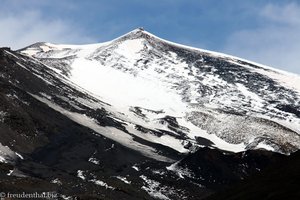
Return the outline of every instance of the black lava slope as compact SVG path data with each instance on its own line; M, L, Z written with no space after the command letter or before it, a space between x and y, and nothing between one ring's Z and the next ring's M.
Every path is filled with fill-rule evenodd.
M260 172L242 181L237 184L232 185L206 199L209 200L240 200L238 199L249 200L257 199L266 200L279 200L283 199L296 200L300 199L300 193L299 189L300 183L300 151L294 153L288 157L283 158L281 161L274 164L266 168Z

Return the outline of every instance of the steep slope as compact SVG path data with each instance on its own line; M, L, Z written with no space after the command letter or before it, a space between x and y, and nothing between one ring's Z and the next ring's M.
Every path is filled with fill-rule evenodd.
M47 192L72 197L79 197L85 199L152 199L151 195L156 194L154 188L151 194L146 188L151 184L146 182L156 175L151 171L155 168L163 168L168 165L170 161L182 158L177 152L169 148L145 141L139 138L120 135L120 130L124 130L122 123L114 120L102 106L107 104L96 99L61 78L59 74L35 60L6 49L0 49L0 109L1 113L0 130L0 184L1 192L20 193ZM176 181L176 177L170 177L166 183L159 177L160 184L168 191L174 191L171 195L181 198L175 191L184 190L184 187L173 186ZM122 145L100 134L107 134L109 129L111 134L116 134L127 143ZM211 190L204 188L190 195L205 196ZM198 187L184 180L180 183L186 188L191 187L195 189ZM138 170L138 166L143 164L147 166ZM133 146L130 146L128 140L132 140ZM93 106L99 106L99 108L90 108ZM148 173L146 181L144 176Z
M53 70L38 61L3 47L0 51L0 110L1 114L0 129L0 184L1 192L8 193L20 193L49 192L54 195L64 198L97 199L192 199L203 199L228 183L235 183L266 167L283 156L271 153L249 153L254 162L242 158L243 153L235 154L220 151L216 149L204 148L189 155L181 154L171 148L140 138L126 130L126 124L110 112L112 106L107 103L100 101L70 82ZM201 168L210 169L212 164L218 169L228 169L234 167L241 170L226 173L220 178L217 170L198 170L195 166L193 159L201 161ZM171 117L165 117L166 121L174 127L178 126ZM197 138L204 145L210 145L209 141ZM157 131L157 135L165 132ZM145 127L139 127L142 131Z
M56 45L48 43L37 43L21 50L22 54L32 56L59 73L66 79L94 94L95 98L108 102L111 106L110 111L117 118L122 121L125 128L129 133L148 141L170 147L181 153L192 151L202 146L210 146L225 150L236 152L252 149L262 148L283 153L289 153L299 149L300 145L300 92L300 79L298 75L294 75L230 56L184 46L169 42L159 38L141 29L137 29L110 42L88 45Z

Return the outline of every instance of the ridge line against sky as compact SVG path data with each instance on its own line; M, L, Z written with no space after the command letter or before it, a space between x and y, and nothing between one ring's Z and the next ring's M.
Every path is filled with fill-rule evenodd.
M88 0L84 1L74 0L43 0L1 0L0 13L0 46L9 46L15 49L21 48L36 42L43 41L56 43L84 44L108 41L141 26L150 32L162 38L175 42L195 47L229 54L288 71L300 74L300 2L287 0L247 0L243 1L233 0L154 0L150 1L130 0Z

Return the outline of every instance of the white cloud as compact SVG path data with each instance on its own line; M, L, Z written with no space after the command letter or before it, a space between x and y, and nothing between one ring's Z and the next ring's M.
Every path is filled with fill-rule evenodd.
M15 14L11 14L11 12L2 12L0 15L0 25L1 29L0 34L0 46L8 46L16 49L24 47L28 45L39 41L43 41L57 43L81 43L90 42L94 40L91 38L85 37L83 32L69 22L63 20L57 19L48 19L44 18L42 14L38 11L28 11L26 12L22 12Z
M293 3L283 5L269 4L262 8L258 14L260 18L259 19L262 26L252 29L237 31L229 37L223 51L235 55L255 61L278 68L300 74L300 5Z

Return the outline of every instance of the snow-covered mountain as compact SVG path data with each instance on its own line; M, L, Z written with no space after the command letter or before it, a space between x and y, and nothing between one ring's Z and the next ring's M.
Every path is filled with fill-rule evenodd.
M8 193L35 193L50 192L64 199L150 199L179 200L186 199L199 200L259 173L270 176L262 171L273 166L280 166L283 170L285 161L299 169L299 152L291 153L300 149L300 77L295 75L231 56L176 44L157 37L140 28L106 43L83 45L67 45L44 43L37 43L17 51L6 48L0 48L0 192ZM298 180L296 175L299 170L291 171L283 180L290 180L293 186Z
M98 105L89 105L94 109L100 107L108 111L110 116L124 125L124 131L114 130L110 127L101 128L101 134L133 149L139 148L140 144L128 138L130 134L148 141L164 145L182 153L192 151L201 146L209 146L234 152L239 152L248 149L262 148L283 153L290 153L300 148L300 76L288 73L231 56L176 44L159 38L140 28L109 42L87 45L61 45L46 43L37 43L23 49L19 52L37 59L56 72L64 79L73 83L99 100L110 104ZM75 119L79 123L88 124L85 120L92 122L93 118L83 118L83 114ZM42 95L38 99L46 102L53 107L58 106ZM56 108L63 113L69 113L63 108ZM78 115L76 112L68 115Z

